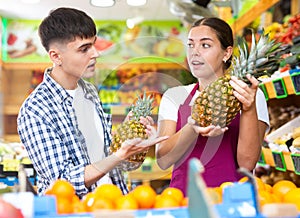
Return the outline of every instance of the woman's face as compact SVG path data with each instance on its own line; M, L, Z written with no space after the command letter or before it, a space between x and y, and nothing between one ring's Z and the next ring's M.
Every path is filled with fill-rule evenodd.
M218 77L222 76L224 74L223 63L223 59L227 60L230 56L227 59L228 52L222 49L220 42L215 32L210 27L202 25L203 26L193 27L190 31L188 36L187 49L187 54L188 62L190 69L192 73L196 78L205 80L210 81L214 81Z

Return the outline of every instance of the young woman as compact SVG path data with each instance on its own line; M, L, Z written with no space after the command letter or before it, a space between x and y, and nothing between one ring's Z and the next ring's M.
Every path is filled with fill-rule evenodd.
M157 145L156 152L158 164L163 170L173 165L173 171L170 186L180 188L186 195L188 164L189 160L194 157L198 158L204 166L204 170L203 177L208 187L216 187L226 181L237 181L241 176L237 171L238 167L243 167L249 170L253 170L258 160L260 154L262 141L269 124L269 120L266 102L263 93L258 87L259 82L253 77L247 75L248 80L251 82L251 86L232 76L230 83L234 90L234 94L242 104L242 109L229 126L223 128L216 126L201 127L194 124L194 121L190 118L191 112L191 106L194 100L201 91L208 85L225 74L231 63L233 48L233 35L230 26L225 22L218 18L204 18L195 22L191 28L188 35L187 50L187 57L189 66L192 73L199 81L195 84L171 88L164 93L159 109L158 128L160 136L171 136L166 140Z

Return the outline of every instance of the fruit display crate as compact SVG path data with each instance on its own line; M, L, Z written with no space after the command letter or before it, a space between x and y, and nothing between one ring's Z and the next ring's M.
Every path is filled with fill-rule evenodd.
M294 128L300 127L300 115L282 126L270 134L266 136L266 141L268 142L269 148L263 147L260 159L258 163L262 165L267 165L271 166L280 171L294 171L298 175L300 175L300 153L292 152L289 149L287 145L278 145L273 142L280 138L293 132Z
M17 184L18 184L18 171L10 171L4 170L4 168L3 164L0 164L0 182L1 182L8 186L13 186ZM32 164L22 164L24 168L28 178L32 185L35 185L37 180L37 175L35 170L34 169Z
M275 98L279 99L287 97L289 95L295 94L298 95L300 94L300 69L292 69L285 72L279 74L281 75L276 75L276 77L270 78L261 83L260 86L264 93L267 100L270 99Z
M223 188L221 203L214 203L210 195L208 194L206 185L201 175L204 169L199 160L193 159L189 163L188 190L189 204L185 207L166 208L158 209L123 210L99 210L87 213L65 214L58 214L56 211L56 197L53 195L37 196L30 192L10 193L4 193L1 198L12 204L23 212L24 217L41 218L107 218L115 218L119 217L126 218L194 218L202 217L215 218L234 218L238 217L267 218L271 214L277 213L275 217L300 217L296 205L279 203L275 204L266 204L261 208L258 196L258 190L256 180L249 171L240 169L239 172L245 174L249 179L245 182L235 182L231 185Z

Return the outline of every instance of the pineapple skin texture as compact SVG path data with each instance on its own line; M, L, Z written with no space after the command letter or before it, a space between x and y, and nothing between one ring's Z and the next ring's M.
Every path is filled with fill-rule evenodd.
M121 146L123 142L129 139L139 138L143 139L147 139L148 137L146 130L145 132L146 127L138 121L134 120L130 120L120 124L112 138L112 143L110 147L110 152L111 154L116 152ZM119 165L118 166L121 170L126 171L131 171L136 169L139 168L142 164L144 160L147 153L146 150L145 152L139 153L131 156L125 160Z
M230 78L229 74L219 78L204 89L195 100L192 109L191 117L195 120L196 124L202 127L206 127L210 125L219 126L223 128L229 125L234 118L241 109L241 104L237 98L233 94L233 87L229 84Z

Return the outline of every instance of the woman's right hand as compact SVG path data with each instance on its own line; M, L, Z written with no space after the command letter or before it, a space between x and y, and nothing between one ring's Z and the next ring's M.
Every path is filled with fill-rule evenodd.
M195 120L190 116L188 119L188 123L193 129L197 134L200 134L205 137L213 137L218 136L224 133L224 132L228 130L228 127L221 128L220 126L216 126L212 125L206 127L202 127L196 124Z

